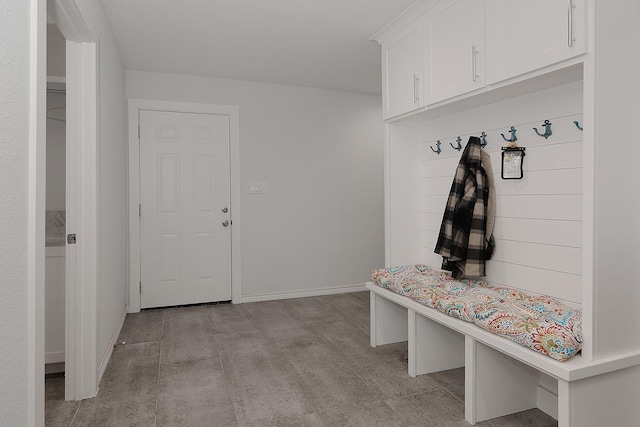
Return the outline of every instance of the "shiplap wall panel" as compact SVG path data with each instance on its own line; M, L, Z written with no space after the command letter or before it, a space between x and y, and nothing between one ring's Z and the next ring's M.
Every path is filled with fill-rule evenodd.
M424 195L419 197L420 207L420 213L426 213L439 214L441 218L444 211L447 200L447 195Z
M436 158L434 159L422 160L420 166L420 178L454 177L455 169L459 161L459 156L455 157L444 157L441 159ZM420 147L422 152L425 151L424 147Z
M452 183L453 175L449 176L430 178L420 178L420 195L448 195L449 189Z
M582 196L578 195L502 195L498 194L496 197L496 217L503 217L537 219L572 220L580 221L582 218Z
M437 268L440 268L442 263L442 257L441 257L433 252L433 246L426 247L422 247L421 252L422 262L427 265Z
M513 218L501 217L494 225L494 238L504 240L510 239L515 241L580 248L582 247L582 223L579 221L569 221L547 220L524 218Z
M537 294L550 295L567 302L572 302L578 304L582 302L582 276L580 275L506 263L497 261L492 261L488 267L491 282L502 286L506 286Z
M495 175L495 184L496 194L505 195L574 195L582 195L582 169L575 169L542 170L526 172L528 179L516 180L502 180L499 173Z
M442 218L443 214L433 213L421 212L420 217L421 222L420 227L421 230L432 231L438 232L440 228Z
M545 170L582 168L582 141L575 141L564 143L558 143L554 141L553 144L541 146L527 146L525 160L523 168L525 172ZM492 166L495 172L500 172L500 165L501 159L500 152L492 152Z
M494 236L497 241L493 259L487 263L487 280L495 284L517 288L535 294L548 294L567 302L579 304L582 300L581 289L582 257L582 133L573 123L574 119L582 124L582 93L580 84L573 83L565 86L437 119L422 124L420 134L404 135L413 138L417 147L418 159L405 159L418 163L418 182L411 185L416 189L419 208L419 222L412 227L420 239L420 261L439 268L442 258L433 252L452 181L461 153L450 146L460 136L464 148L470 135L479 136L482 131L486 131L488 144L485 149L491 156L496 186L496 216ZM524 180L502 180L500 176L501 147L508 145L499 134L509 135L508 130L513 124L518 130L518 144L527 148L524 163ZM537 136L531 128L536 127L543 133L542 123L547 119L551 120L553 133L548 139ZM441 154L436 154L430 149L441 140ZM402 207L392 206L392 211ZM391 170L391 181L395 173Z
M581 248L573 248L569 247L507 240L502 240L496 239L492 261L498 261L523 266L538 268L563 272L574 274L581 274Z

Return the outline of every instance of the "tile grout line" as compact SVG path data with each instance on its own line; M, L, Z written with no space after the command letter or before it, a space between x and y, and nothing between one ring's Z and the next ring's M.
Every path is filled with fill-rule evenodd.
M395 411L387 402L387 400L399 397L406 397L419 394L442 389L449 393L450 393L443 385L436 381L434 381L438 387L432 390L426 391L418 391L413 393L409 393L403 396L389 397L391 398L386 399L377 392L360 374L349 366L348 368L378 397L379 401L388 407L390 411L398 417L398 419L402 420L402 416ZM319 304L342 318L357 329L366 332L366 330L346 317L341 313L330 308L320 302ZM331 343L324 338L321 333L318 335L324 344L325 343L330 350L340 358L340 355L333 347ZM350 295L352 297L357 299L357 297Z
M221 352L225 350L222 349L216 349L216 353L218 361L223 373L227 392L231 405L233 409L236 423L239 427L240 424L237 409L234 400L231 395L231 388L225 367L222 358ZM205 313L210 329L214 344L216 347L217 345L215 338L215 334L213 329L213 325L211 319L207 310L205 308Z
M281 356L277 362L280 363L284 370L300 392L300 395L304 396L312 410L312 412L322 424L322 427L326 425L322 419L311 399L307 396L297 380L294 372L290 368L289 364L283 362L284 358L283 349L278 348L270 337L261 330L258 325L261 323L255 321L250 311L247 311L247 315L254 326L256 330L260 331L268 345L273 349L275 353ZM290 310L285 310L286 312L292 319L305 325L303 321L295 318L292 314ZM272 420L276 422L280 420ZM316 332L310 331L312 333Z
M345 364L345 367L361 380L364 385L377 397L379 402L386 404L379 394L372 388L370 384L361 377L349 364ZM321 333L317 333L313 330L309 330L320 339L321 343L325 345L327 349L340 359L342 359L340 354L336 351L331 343L323 337ZM342 320L359 329L352 321L339 312L333 310L328 306L319 301L318 302L319 306L328 312L338 315ZM285 369L289 372L291 377L298 387L302 390L298 382L292 372L290 372L285 363ZM310 398L309 401L313 409L315 414L319 416ZM303 325L307 326L306 322L300 321ZM270 339L267 337L267 341L271 344ZM395 414L395 413L390 407L389 409Z
M162 315L161 332L159 345L158 356L158 363L157 384L156 401L154 413L154 427L158 426L157 425L157 418L158 404L160 392L160 380L161 360L162 348L164 332L164 328L165 310L162 310Z
M72 427L73 423L75 420L78 414L80 407L82 403L82 401L79 401L73 416L69 425L69 427Z
M373 393L378 399L386 405L385 401L379 393L373 389L369 383L352 368L347 363L347 368L351 370ZM362 329L356 324L346 317L341 313L337 311L333 310L319 301L318 303L327 310L336 314L346 321L346 322L360 330ZM323 334L317 334L321 340L329 349L331 351L340 358L341 358L340 354L334 349L332 344L321 335ZM358 298L354 296L350 295L352 298ZM390 408L392 412L396 412Z

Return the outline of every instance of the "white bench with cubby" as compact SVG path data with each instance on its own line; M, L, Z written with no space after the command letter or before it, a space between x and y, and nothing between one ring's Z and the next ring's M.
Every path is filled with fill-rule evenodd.
M384 288L371 281L366 285L370 292L371 347L398 342L408 342L408 372L411 377L465 366L465 418L470 424L538 407L558 420L560 426L582 426L589 409L576 413L576 404L581 396L597 394L614 377L606 375L637 364L640 360L640 355L636 354L595 361L589 360L578 354L564 361L559 361L469 323L417 302L413 299Z

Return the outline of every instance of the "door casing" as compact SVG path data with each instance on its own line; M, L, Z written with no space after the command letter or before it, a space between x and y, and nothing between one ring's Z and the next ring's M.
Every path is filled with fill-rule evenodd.
M83 6L79 0L47 0L47 11L66 39L66 52L67 126L66 130L67 172L66 189L67 211L67 232L77 234L80 245L67 245L66 254L65 339L65 400L79 400L96 396L101 375L105 371L99 371L97 361L97 304L98 282L98 234L99 216L98 207L99 193L97 159L98 145L97 103L98 67L98 50L96 41L88 26ZM38 48L43 50L46 64L46 43ZM44 266L44 256L37 260ZM37 191L44 192L44 186Z
M232 227L231 240L231 277L232 303L237 304L242 302L241 283L241 233L240 210L240 180L239 167L240 163L239 138L239 110L238 106L233 106L138 99L129 99L128 104L129 181L129 265L130 269L129 286L129 314L139 312L141 308L140 291L141 269L141 242L139 209L140 199L139 121L139 110L225 115L229 117L230 129L230 139L231 201L230 207Z

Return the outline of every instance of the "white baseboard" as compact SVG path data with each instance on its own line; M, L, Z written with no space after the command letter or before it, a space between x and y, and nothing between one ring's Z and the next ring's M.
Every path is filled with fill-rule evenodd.
M364 284L362 284L324 288L318 288L306 290L279 292L258 294L242 295L242 301L244 303L288 299L337 294L366 291L367 289Z
M558 396L552 392L538 385L537 392L537 405L539 409L557 420L558 418Z
M63 351L60 351L56 352L51 352L45 353L45 364L61 363L65 362L65 352Z
M60 362L58 363L51 363L45 364L45 375L50 374L56 374L65 373L65 364L64 362Z
M108 345L105 353L100 364L98 375L98 384L99 384L107 367L115 345L124 323L125 318L127 313L127 305L123 309L119 323L114 332Z

